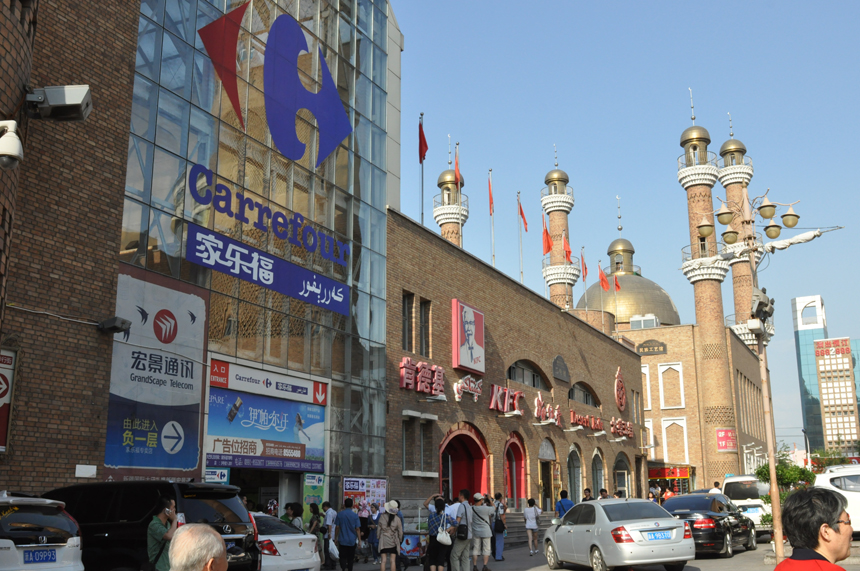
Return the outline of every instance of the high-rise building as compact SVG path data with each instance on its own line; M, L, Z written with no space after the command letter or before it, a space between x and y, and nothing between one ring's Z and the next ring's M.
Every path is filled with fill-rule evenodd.
M845 338L819 340L814 342L815 358L821 406L821 413L825 446L826 450L835 450L845 453L856 453L858 442L858 424L856 387L850 339Z
M795 298L791 300L800 394L804 430L811 450L824 449L824 439L814 342L828 337L824 300L818 295Z

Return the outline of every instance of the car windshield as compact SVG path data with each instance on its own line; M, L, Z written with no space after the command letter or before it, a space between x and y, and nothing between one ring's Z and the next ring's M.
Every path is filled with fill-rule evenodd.
M621 521L645 519L673 519L673 516L660 506L652 502L638 502L622 503L607 505L601 505L606 514L608 519L613 522L617 521Z
M684 511L687 512L694 512L711 511L712 505L714 498L710 498L706 496L677 496L664 501L663 508L670 512Z
M761 497L769 494L769 484L752 480L747 481L733 482L725 483L723 493L732 500L755 500Z
M292 524L271 516L255 515L254 519L256 523L259 535L266 536L274 535L299 534L304 532Z
M230 523L249 522L249 515L240 498L234 493L227 493L216 491L189 489L183 493L183 500L181 508L184 512L187 523Z

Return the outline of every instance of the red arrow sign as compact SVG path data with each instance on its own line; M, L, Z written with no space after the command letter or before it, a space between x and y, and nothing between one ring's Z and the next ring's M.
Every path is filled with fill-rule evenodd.
M314 383L313 400L314 404L317 404L325 406L327 403L327 386L325 383L315 382Z

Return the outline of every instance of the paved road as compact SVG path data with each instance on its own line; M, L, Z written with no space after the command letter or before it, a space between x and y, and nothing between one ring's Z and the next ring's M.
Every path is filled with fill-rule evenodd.
M775 566L764 564L764 558L766 551L771 549L769 544L763 542L756 551L747 552L741 547L737 548L734 557L729 560L710 555L699 556L696 560L688 562L685 571L724 571L729 568L733 571L771 571ZM545 558L541 555L529 556L528 550L524 547L504 551L504 555L506 560L498 563L491 558L488 566L491 571L549 571ZM379 567L368 564L355 564L354 571L379 571ZM663 566L645 566L632 568L638 571L664 571ZM565 565L564 569L571 571L583 571L588 568ZM841 565L848 571L860 571L860 565ZM407 571L420 571L419 567L411 566ZM482 571L482 560L477 567ZM622 571L623 567L616 570Z

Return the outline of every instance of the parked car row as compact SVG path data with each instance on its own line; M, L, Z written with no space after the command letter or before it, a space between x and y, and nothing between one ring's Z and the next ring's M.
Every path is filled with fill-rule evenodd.
M41 498L0 491L0 569L20 569L78 571L124 571L140 569L147 558L147 527L158 510L160 497L175 499L180 524L207 524L225 540L229 571L319 571L320 563L316 537L290 524L262 513L249 514L240 498L238 486L196 483L136 482L82 484L53 490Z

